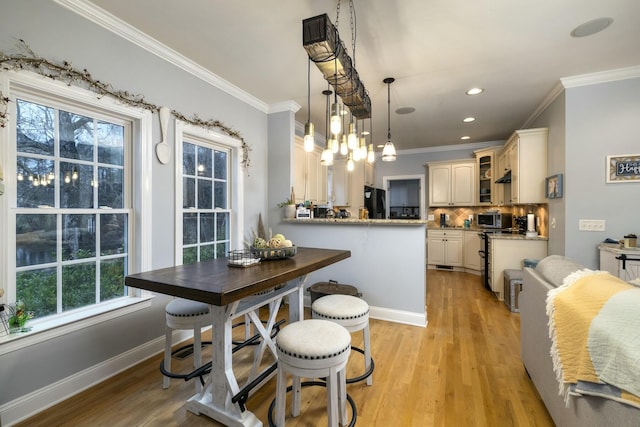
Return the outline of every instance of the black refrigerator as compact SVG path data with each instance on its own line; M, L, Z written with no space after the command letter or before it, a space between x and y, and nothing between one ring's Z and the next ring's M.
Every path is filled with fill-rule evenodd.
M368 186L364 186L364 205L367 209L369 214L369 219L386 219L385 190L372 187Z

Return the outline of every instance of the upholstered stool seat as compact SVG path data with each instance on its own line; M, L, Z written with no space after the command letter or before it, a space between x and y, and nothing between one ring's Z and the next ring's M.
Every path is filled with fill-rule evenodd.
M211 323L209 304L180 298L176 298L166 305L165 310L166 318L164 359L162 368L163 372L163 388L168 388L170 384L170 376L165 374L171 372L172 342L172 336L173 330L186 330L193 329L194 338L193 343L194 368L198 368L202 365L201 348L202 344L201 337L201 329ZM196 381L196 391L200 391L201 387L200 383Z
M372 385L372 375L374 367L374 363L371 356L370 343L369 318L369 305L362 299L351 295L335 294L324 296L315 300L312 305L312 317L326 320L337 323L345 328L350 332L363 331L364 346L364 350L352 346L352 349L364 354L365 360L365 373L358 377L347 379L347 383L351 383L360 381L366 378L367 385Z
M292 393L292 415L296 418L300 413L300 391L301 385L300 378L326 378L327 396L327 406L329 426L346 425L346 402L348 397L346 393L345 370L350 352L351 337L349 332L343 327L336 323L318 319L310 319L292 323L284 327L276 337L276 347L278 359L278 368L275 404L275 424L279 427L284 426L285 412L287 374L291 374L293 378Z

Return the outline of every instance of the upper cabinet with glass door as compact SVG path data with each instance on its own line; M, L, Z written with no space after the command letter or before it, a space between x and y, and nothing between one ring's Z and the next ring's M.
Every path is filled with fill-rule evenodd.
M475 151L476 161L476 170L478 175L477 196L477 201L479 205L494 205L499 204L497 197L497 190L495 182L496 178L496 154L500 147L491 147Z

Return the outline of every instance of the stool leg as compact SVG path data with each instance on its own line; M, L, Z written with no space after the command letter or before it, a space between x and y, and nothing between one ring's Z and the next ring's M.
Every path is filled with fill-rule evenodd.
M294 418L300 415L301 388L301 379L299 376L293 375L292 380L292 414Z
M346 396L347 396L346 389L346 365L344 368L337 372L338 390L338 405L340 412L340 426L347 426L348 422L346 411L346 405L347 401Z
M194 327L194 341L193 345L194 363L194 368L198 368L202 365L202 361L201 348L202 350L201 329L202 325L198 320ZM202 388L202 384L198 378L196 378L195 383L195 387L196 393L200 392Z
M364 339L365 363L365 372L368 372L371 366L371 358L370 335L370 331L368 323L363 331ZM373 373L366 378L366 383L369 387L372 385Z
M171 372L171 361L172 339L172 330L169 326L165 326L165 339L164 362L164 367L167 372ZM170 378L167 376L163 376L163 389L167 389L170 384Z
M285 424L285 417L286 395L286 372L279 363L277 374L276 398L275 411L275 423L277 427L283 427Z
M341 412L338 406L339 405L338 398L338 391L339 387L336 369L333 366L330 370L330 373L327 377L327 404L328 426L331 427L337 427L338 425L339 412Z

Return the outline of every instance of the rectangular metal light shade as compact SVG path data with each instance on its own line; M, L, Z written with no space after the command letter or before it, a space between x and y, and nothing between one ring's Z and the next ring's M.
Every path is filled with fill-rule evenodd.
M329 82L351 112L358 119L363 119L371 117L371 102L367 92L356 71L343 43L340 39L337 28L331 23L326 13L303 20L303 45L308 54L309 58L313 61L323 74L324 78Z

